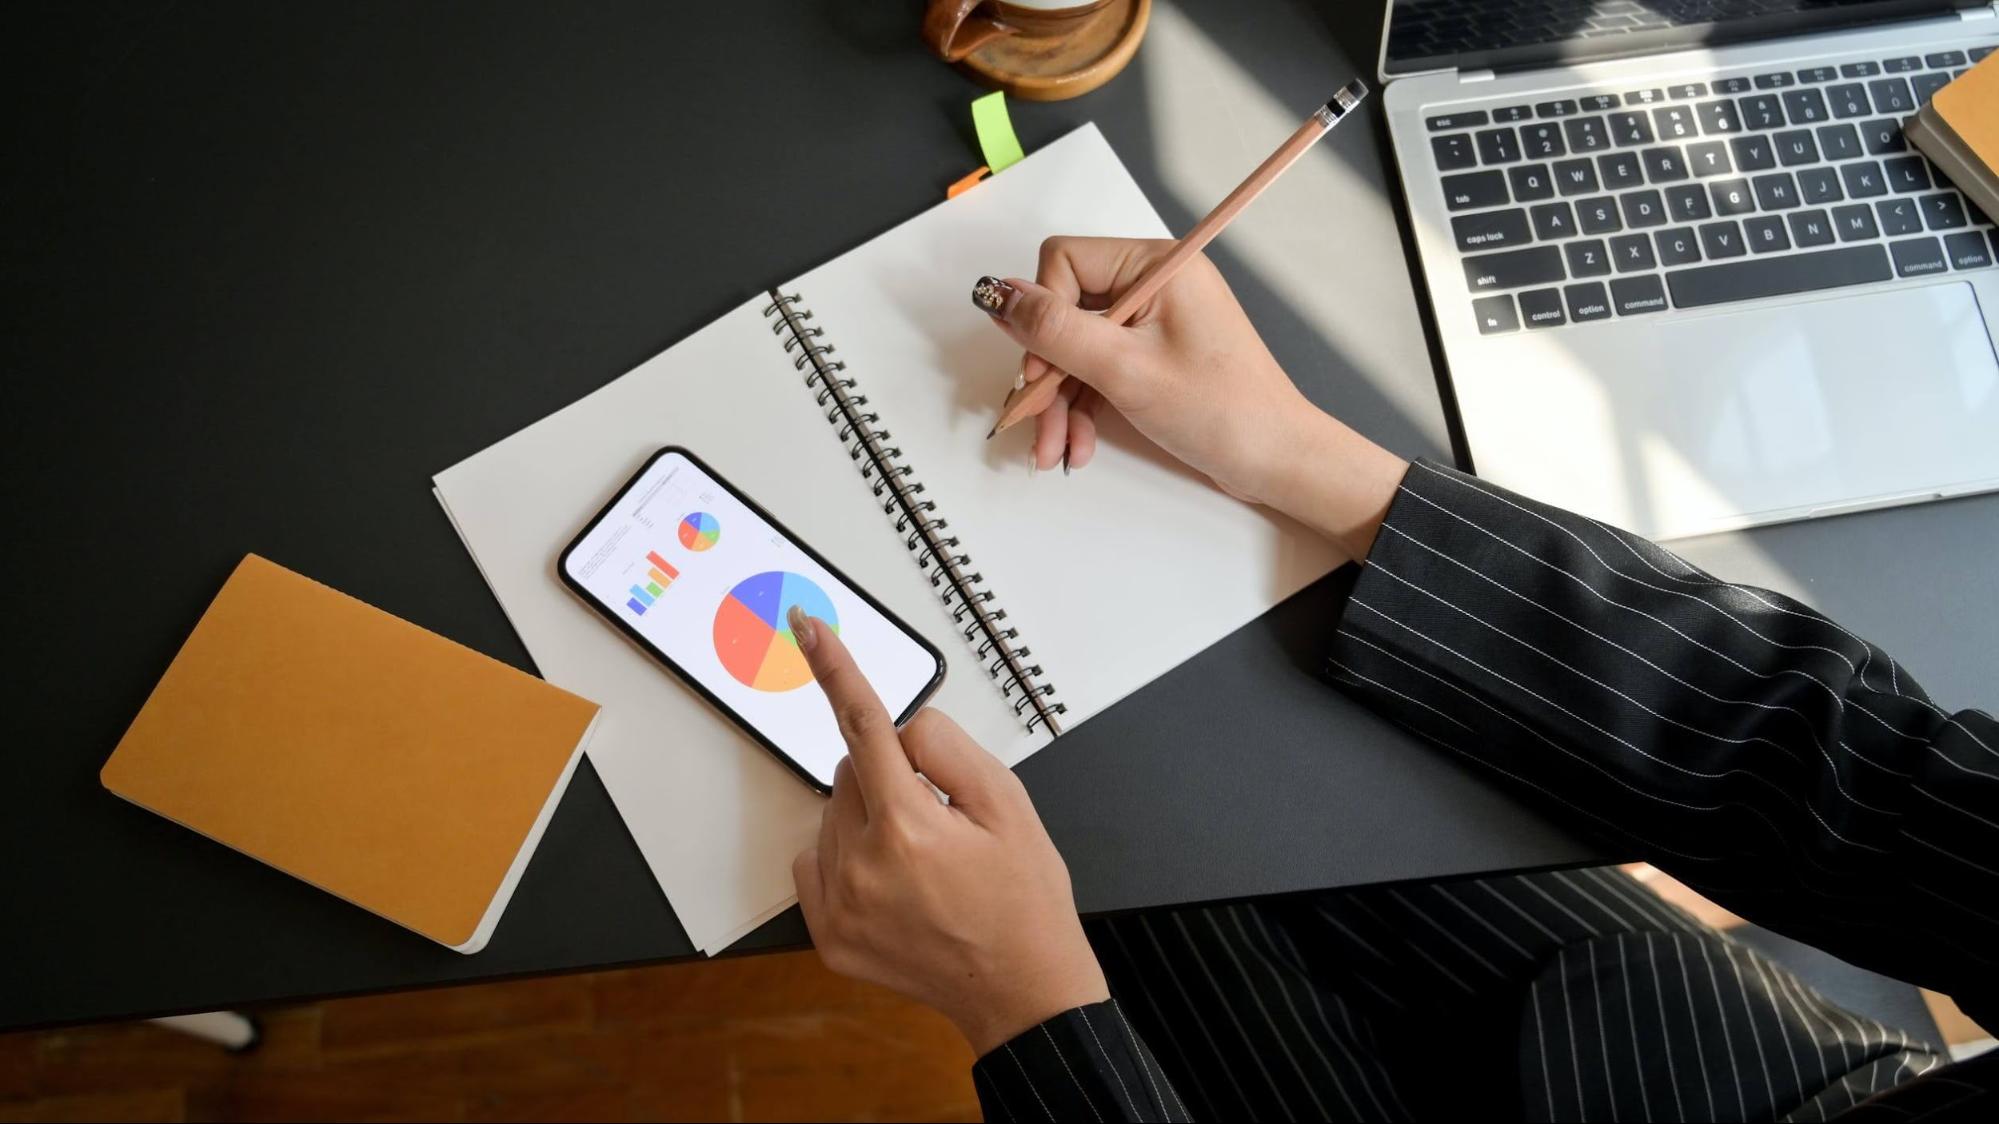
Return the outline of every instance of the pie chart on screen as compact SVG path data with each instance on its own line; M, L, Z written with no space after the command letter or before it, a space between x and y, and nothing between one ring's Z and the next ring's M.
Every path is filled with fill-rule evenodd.
M705 512L694 512L685 516L678 526L678 538L683 547L691 551L700 552L712 548L718 540L720 531L719 522L713 515Z
M812 674L786 620L794 604L838 631L838 619L830 599L816 583L796 573L769 570L741 581L723 598L714 619L713 638L717 657L732 677L754 690L776 693L790 691L811 682Z

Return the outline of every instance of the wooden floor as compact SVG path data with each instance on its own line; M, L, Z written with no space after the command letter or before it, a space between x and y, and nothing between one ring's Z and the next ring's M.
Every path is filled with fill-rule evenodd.
M969 1077L970 1051L948 1021L883 991L833 977L810 952L338 1000L262 1012L265 1041L242 1058L147 1024L130 1024L0 1036L0 1121L31 1120L977 1120L979 1113Z
M242 1057L143 1023L0 1036L0 1120L974 1120L979 1112L969 1078L970 1050L942 1017L874 988L833 977L810 952L339 1000L260 1012L266 1041ZM1724 930L1737 920L1655 871L1637 870L1650 888ZM1950 1042L1969 1041L1984 1034L1939 997L1929 997Z

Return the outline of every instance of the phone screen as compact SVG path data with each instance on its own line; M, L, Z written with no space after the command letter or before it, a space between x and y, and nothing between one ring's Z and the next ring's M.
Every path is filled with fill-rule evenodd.
M604 616L653 653L822 792L830 788L835 767L847 751L830 706L815 682L786 620L793 604L834 628L898 725L910 717L941 681L945 664L937 651L685 450L670 447L657 453L565 550L558 563L563 580Z

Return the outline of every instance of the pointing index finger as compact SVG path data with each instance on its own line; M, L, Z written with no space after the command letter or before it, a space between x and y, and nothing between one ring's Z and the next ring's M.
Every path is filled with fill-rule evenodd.
M875 814L915 794L915 771L901 743L892 718L834 630L794 605L786 619L815 677L831 705L849 753L865 802Z

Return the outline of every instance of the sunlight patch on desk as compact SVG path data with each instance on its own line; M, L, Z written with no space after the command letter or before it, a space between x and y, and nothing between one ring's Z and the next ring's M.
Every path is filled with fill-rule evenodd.
M1366 129L1364 119L1343 125L1302 158L1231 225L1216 243L1216 252L1239 259L1305 323L1311 325L1388 402L1408 417L1424 417L1437 410L1433 383L1395 375L1393 340L1378 328L1407 316L1404 284L1379 285L1346 267L1346 261L1402 262L1404 256L1392 198L1369 183L1331 149L1346 129ZM1172 4L1155 5L1143 69L1161 176L1174 204L1197 218L1229 193L1314 107L1277 102L1259 80ZM1326 96L1350 76L1327 74Z

